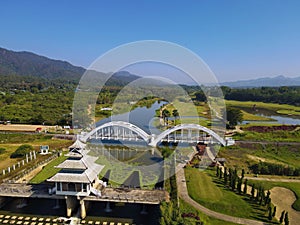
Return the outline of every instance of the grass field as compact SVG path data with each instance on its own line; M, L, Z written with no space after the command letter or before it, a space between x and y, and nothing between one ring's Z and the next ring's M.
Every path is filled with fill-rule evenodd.
M261 161L272 163L279 164L289 165L295 167L299 167L299 159L300 157L299 146L295 145L282 145L270 144L266 145L256 144L241 144L227 147L221 147L217 157L222 157L226 158L226 167L236 168L240 170L244 168L247 173L248 171L248 166L252 165Z
M201 116L206 117L209 113L210 110L207 104L203 103L201 103L198 105L194 105L194 103L188 102L182 102L178 100L175 100L174 103L166 105L166 107L165 108L170 111L171 115L172 113L172 111L176 108L181 116ZM191 107L192 106L194 107Z
M56 166L63 162L68 157L64 156L60 156L49 163L32 179L31 179L29 183L34 184L38 184L43 182L47 179L51 177L57 173L60 169L54 167Z
M263 221L267 220L266 216L266 211L265 207L256 205L248 199L250 197L239 195L229 190L213 175L214 171L204 172L194 168L186 168L185 171L187 183L189 194L193 199L211 210L229 215L239 217L259 220Z
M260 102L246 101L244 102L242 101L226 100L226 104L227 106L231 106L243 109L248 109L248 110L253 108L253 105L256 105L256 109L257 109L259 113L259 110L266 110L271 112L280 114L285 115L290 115L299 116L300 114L300 107L285 104L267 103Z
M237 224L213 218L208 216L200 211L199 211L181 199L180 200L180 212L183 213L192 213L199 216L202 223L203 221L205 225L237 225ZM185 225L197 225L197 223L198 221L193 218L186 218L184 219Z
M244 132L235 134L234 137L235 140L243 140L262 141L273 141L275 145L276 143L277 142L300 142L300 129L291 131L278 130L276 131L264 132L246 131L248 130L244 129L252 125L244 125L243 127ZM270 124L266 125L262 124L255 124L255 126L265 126L270 127L271 125Z
M244 110L241 110L243 114L243 120L252 121L273 121L273 119L264 117L262 116L257 115L249 113Z
M15 151L20 145L25 144L29 144L33 146L36 151L39 151L39 146L42 145L49 145L50 150L54 150L53 149L57 150L65 148L71 145L72 141L68 140L54 139L51 138L53 137L49 135L39 134L27 134L13 133L9 133L7 134L0 134L0 148L4 148L6 149L4 153L0 154L0 169L3 169L15 163L19 160L22 160L20 159L11 159L10 157L11 153Z
M185 171L189 195L196 201L208 208L214 211L240 217L249 218L250 216L249 214L252 210L250 206L238 196L232 192L219 187L214 183L212 178L204 172L200 172L198 169L192 168L187 168ZM243 208L243 210L239 209Z

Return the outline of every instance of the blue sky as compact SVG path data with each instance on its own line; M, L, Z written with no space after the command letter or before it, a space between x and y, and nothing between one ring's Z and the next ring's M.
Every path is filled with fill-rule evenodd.
M285 75L291 77L300 76L300 1L257 0L223 1L153 1L140 0L122 1L70 1L63 0L35 1L29 1L2 0L0 4L1 11L0 16L0 46L6 48L18 51L23 50L31 51L52 58L65 60L77 65L86 67L106 51L119 45L134 41L154 39L174 42L190 49L200 56L210 67L220 81L227 81L269 76Z

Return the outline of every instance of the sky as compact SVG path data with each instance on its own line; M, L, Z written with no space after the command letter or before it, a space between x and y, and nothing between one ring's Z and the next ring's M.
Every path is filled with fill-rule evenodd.
M64 60L76 65L87 67L96 59L107 51L120 45L135 41L146 40L160 40L172 42L184 46L199 55L213 71L220 82L284 75L290 77L300 76L300 1L259 0L221 1L210 0L188 1L131 0L126 1L106 0L91 1L51 0L45 1L35 0L20 1L12 0L2 0L0 4L0 47L18 51L29 51L52 58Z

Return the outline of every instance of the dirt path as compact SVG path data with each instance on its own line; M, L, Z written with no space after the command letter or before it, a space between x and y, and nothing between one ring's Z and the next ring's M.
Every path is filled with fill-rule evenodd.
M279 219L283 210L288 211L289 215L290 224L293 225L299 224L300 218L300 212L297 211L292 208L292 204L296 201L296 197L294 193L290 190L286 188L279 187L275 187L270 190L271 194L270 196L274 205L277 207L276 213L276 217L279 221Z
M255 177L245 177L245 179L252 180L266 181L271 182L282 182L295 183L299 183L300 181L300 179L296 178L297 179L288 179L282 178L284 179L276 178L271 178Z

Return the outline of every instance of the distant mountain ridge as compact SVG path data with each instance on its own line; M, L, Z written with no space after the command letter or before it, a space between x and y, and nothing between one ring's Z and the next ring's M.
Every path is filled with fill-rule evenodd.
M49 59L49 58L42 56L29 52L24 51L18 52L13 51L2 48L0 48L0 75L12 75L27 76L38 77L46 79L56 79L61 78L69 80L79 80L82 75L85 71L85 68L75 66L65 61Z
M58 79L61 80L74 81L78 82L79 80L86 71L84 67L75 66L68 62L60 60L56 60L41 56L31 52L23 51L18 52L0 48L0 76L10 76L14 75L16 77L30 77L47 80L54 80ZM118 71L110 78L109 83L110 85L119 84L125 84L130 82L140 77L130 73L126 71ZM100 72L97 72L99 76L103 76L104 74Z
M221 85L235 88L244 87L270 87L289 86L300 86L300 76L298 77L293 78L282 76L284 75L279 75L281 76L271 77L259 78L257 79L243 80L232 82L225 82L221 83Z

